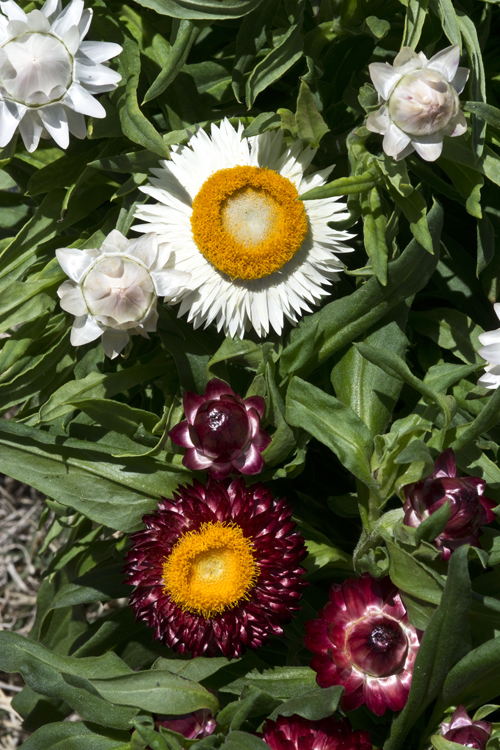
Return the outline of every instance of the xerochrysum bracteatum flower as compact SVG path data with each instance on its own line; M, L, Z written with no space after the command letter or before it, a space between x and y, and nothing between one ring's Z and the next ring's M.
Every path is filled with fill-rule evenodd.
M209 478L206 487L195 480L193 486L181 487L173 500L163 499L156 513L144 516L145 529L131 535L131 548L126 557L127 583L137 586L129 601L138 620L145 621L154 631L154 637L179 653L191 652L193 656L222 654L228 657L237 657L247 648L258 648L272 635L283 635L283 625L299 607L302 590L306 584L301 580L304 570L299 564L306 555L304 541L291 519L292 510L285 500L273 499L269 490L259 483L247 488L243 480L220 481Z
M89 343L102 336L102 346L107 356L114 359L128 343L130 335L139 334L148 339L148 332L155 331L158 317L156 306L158 296L174 297L190 279L189 274L172 269L171 249L165 244L160 244L154 232L135 240L127 240L118 230L113 230L106 238L100 249L90 249L62 248L55 251L63 271L71 278L58 288L61 307L66 311L76 316L71 333L71 343L75 346Z
M500 328L483 333L478 336L480 343L484 345L478 351L479 355L487 361L484 374L478 379L478 384L489 389L496 389L500 384ZM500 320L500 303L495 303L493 307L496 315Z
M204 397L188 391L183 394L184 411L186 418L170 431L170 437L175 443L187 448L182 464L191 470L207 470L214 478L221 479L227 477L232 471L238 471L244 474L257 474L262 470L263 464L262 452L272 439L260 426L260 419L264 416L265 400L258 396L242 399L224 382L214 378L207 384Z
M408 620L405 608L398 591L387 577L378 581L365 572L359 579L349 578L341 584L332 584L330 591L330 600L319 614L319 619L306 622L305 646L315 654L310 665L317 673L317 682L322 687L344 685L345 692L341 699L341 706L346 711L356 709L364 703L377 715L383 715L387 708L396 711L403 708L408 698L415 659L419 647L421 635Z
M92 96L113 90L121 79L121 75L104 64L123 50L118 44L107 42L83 42L92 20L92 9L84 9L84 0L72 0L63 10L60 0L47 0L41 10L33 10L26 14L14 0L6 0L0 5L0 52L0 147L7 146L18 127L27 150L31 152L37 148L40 137L52 137L61 148L68 148L70 132L78 138L86 138L85 115L102 118L106 115L104 107Z
M352 730L349 720L345 718L338 721L331 717L315 721L306 719L295 714L289 717L279 716L276 721L266 720L263 729L263 741L273 750L372 750L372 745L368 731L361 730Z
M406 526L416 527L430 515L440 508L447 500L450 504L450 516L443 531L435 541L436 546L440 549L443 559L448 559L454 550L465 543L479 548L480 527L494 520L496 516L493 509L498 503L483 495L487 483L481 478L469 476L459 477L452 449L447 449L436 460L433 473L421 481L413 483L404 487L405 501L403 508L405 512L403 521Z
M469 716L463 705L459 705L451 717L450 722L442 722L442 735L447 740L466 747L478 750L484 750L491 734L492 726L491 722L481 721L473 721Z
M299 197L310 189L324 184L332 168L309 174L309 168L316 151L297 140L290 148L284 148L282 132L266 133L250 138L242 138L243 126L235 130L226 119L218 127L213 124L210 137L200 129L187 145L174 148L171 161L162 161L160 169L153 169L152 187L140 188L158 202L137 208L136 217L145 222L132 228L141 232L155 231L175 249L177 269L192 273L193 285L176 298L180 303L179 315L187 313L195 328L215 322L227 335L242 337L252 326L260 337L267 336L271 327L280 335L286 318L295 324L302 312L308 312L328 293L322 288L337 279L344 266L336 254L352 251L344 242L353 235L329 227L327 223L347 219L346 204L335 198L301 201Z
M384 135L383 148L387 155L399 160L416 151L425 161L435 161L441 154L444 136L459 136L467 131L466 119L461 111L458 97L467 82L469 70L458 65L460 54L458 45L454 45L439 52L428 60L422 52L417 54L410 47L403 47L396 57L392 66L387 63L373 63L369 65L371 79L378 93L382 107L368 117L366 125L369 130Z

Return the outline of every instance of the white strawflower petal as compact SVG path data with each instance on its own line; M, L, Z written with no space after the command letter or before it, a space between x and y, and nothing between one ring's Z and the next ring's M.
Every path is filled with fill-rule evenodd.
M158 250L158 239L156 233L152 232L136 240L129 243L127 254L135 257L141 261L149 270L152 267L156 259Z
M102 63L120 54L122 49L118 44L110 42L101 42L90 41L86 42L82 42L80 46L80 51L88 58L97 63Z
M6 146L11 140L18 125L19 120L21 120L26 109L25 107L21 107L14 102L7 100L0 100L0 148Z
M75 24L64 34L63 41L69 53L73 56L77 53L80 43L80 34L79 29Z
M428 136L414 137L410 140L416 152L426 161L435 161L441 155L443 146L443 138L442 133L438 133Z
M71 332L70 341L73 346L80 346L91 342L100 337L103 333L103 329L88 315L82 315L75 319Z
M65 110L63 106L52 105L52 106L40 109L39 115L43 125L55 141L61 148L66 149L69 144L69 132L68 123Z
M57 15L58 16L62 9L61 0L46 0L46 1L41 9L41 11L48 19L51 23Z
M495 389L499 387L500 383L500 365L489 365L485 367L485 371L483 375L478 379L478 385L485 387L489 389Z
M401 70L403 67L405 73L409 69L420 69L422 66L422 60L418 54L410 47L404 46L395 58L392 66Z
M366 122L366 126L370 131L382 134L387 130L390 124L390 117L385 103L377 111L369 115Z
M371 63L369 66L370 75L373 83L378 93L383 100L388 100L392 91L399 81L401 77L400 73L387 63Z
M486 346L493 344L500 344L500 328L495 330L486 332L479 334L478 338L481 343Z
M106 355L112 359L117 357L129 342L129 336L128 331L107 329L102 336L102 346Z
M74 281L78 283L88 271L94 262L93 258L85 252L76 248L60 248L56 250L56 256L59 263L64 272Z
M122 233L115 229L109 234L107 236L103 243L102 248L102 252L109 252L111 247L113 248L111 252L125 252L130 243L130 242Z
M47 18L41 11L37 10L32 10L27 16L27 22L29 31L38 32L44 33L50 31L50 24Z
M452 82L457 72L460 59L460 50L458 45L452 45L434 55L427 63L427 68L435 70L440 73L448 82Z
M397 159L399 154L410 142L411 138L399 128L391 122L384 136L383 147L386 154Z
M43 131L43 126L37 112L28 110L19 123L19 131L26 149L31 153L37 148Z
M296 140L289 149L283 147L282 133L267 133L247 139L242 138L242 125L234 129L227 119L212 128L212 138L201 130L191 138L188 146L175 149L170 162L161 162L150 181L154 186L142 190L158 202L138 207L135 216L145 222L132 228L142 233L157 231L159 235L159 256L164 247L168 265L162 270L158 263L152 271L156 292L169 298L171 303L179 303L178 316L187 315L194 328L213 323L227 335L243 337L253 327L258 336L267 336L271 329L281 332L285 317L294 324L303 312L310 312L328 292L324 289L344 267L336 255L352 249L343 243L353 235L328 228L328 222L346 214L346 204L337 198L299 203L297 188L304 192L314 186L325 184L331 168L304 177L316 151ZM218 221L223 223L227 246L221 257L237 267L242 257L241 243L252 246L249 264L243 275L238 271L223 271L200 250L196 233L200 226L204 232L205 221L209 222L205 234L219 248ZM220 178L224 186L221 207L210 209L213 192L204 193L205 182ZM290 203L278 210L272 196L276 185L290 193ZM277 248L292 243L290 254L281 260L278 249L267 249L268 238L276 237ZM264 194L252 184L253 178L271 181ZM235 182L234 195L230 191L232 171L248 183ZM303 229L299 232L291 217L303 216ZM186 275L175 280L171 269Z
M78 113L71 109L67 108L66 111L66 115L68 123L68 127L71 134L80 139L86 138L87 134L87 128L84 116L80 113Z
M65 34L72 26L78 26L81 19L84 8L84 0L71 0L71 2L64 8L52 25L53 34L54 33L63 38Z
M100 119L106 117L106 111L104 108L87 90L77 83L73 83L68 93L68 99L71 99L71 108L85 115L92 116Z
M0 4L1 12L11 21L18 21L27 22L27 16L26 14L14 0L3 0Z
M78 28L81 40L85 37L88 32L92 20L93 14L93 9L84 9L80 20L78 24Z
M58 292L62 309L76 316L81 316L87 314L87 307L81 291L81 288L72 281L66 281L59 287Z
M451 82L451 85L454 87L458 94L462 93L465 86L469 77L470 72L468 68L462 67L458 67L457 71L455 76Z

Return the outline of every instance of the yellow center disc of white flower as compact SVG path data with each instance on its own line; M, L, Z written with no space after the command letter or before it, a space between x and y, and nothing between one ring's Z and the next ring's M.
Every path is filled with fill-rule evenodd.
M177 606L183 610L199 614L207 618L234 607L242 600L248 598L249 592L256 583L259 572L253 553L253 543L243 535L242 529L234 523L211 522L202 524L199 530L184 534L175 545L163 565L163 582L165 586L164 592L170 595Z
M249 166L238 166L217 171L205 181L194 199L191 223L194 240L204 257L220 271L235 279L251 280L267 276L281 269L301 247L308 230L307 216L303 203L298 200L298 191L290 180L269 169Z

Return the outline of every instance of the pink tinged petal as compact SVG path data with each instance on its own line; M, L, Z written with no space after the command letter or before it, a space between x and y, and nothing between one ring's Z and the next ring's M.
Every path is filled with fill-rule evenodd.
M180 423L176 425L170 430L169 435L170 439L176 444L186 448L193 448L194 446L193 442L190 436L189 423L185 420Z
M348 613L352 620L357 620L367 615L367 602L365 598L364 593L360 587L356 579L347 579L343 585L343 594Z
M89 41L80 43L80 51L96 63L102 63L118 55L122 52L122 47L117 44L109 42L101 42Z
M82 114L99 118L104 118L106 115L106 111L102 105L87 91L81 86L79 84L73 83L68 91L67 97L65 103L77 112Z
M243 402L248 411L251 407L256 410L261 420L264 416L265 408L265 402L264 398L258 396L255 396L244 399Z
M60 304L62 309L76 316L80 316L87 313L87 307L81 291L81 288L72 281L65 281L59 288L57 292L60 299Z
M467 121L462 111L460 111L449 123L454 125L453 131L449 134L451 138L452 137L456 137L462 135L467 132Z
M205 391L205 400L214 400L221 399L219 398L224 395L228 395L235 396L234 391L224 382L216 378L212 378L207 385Z
M388 129L385 133L383 141L383 150L387 155L397 159L400 154L412 141L408 135L391 122L391 123Z
M434 467L433 477L437 478L444 477L449 477L453 478L457 477L457 472L456 463L453 450L450 447L440 454L436 460Z
M363 683L358 688L349 694L344 694L341 699L340 703L342 707L346 712L357 709L362 705L364 701L363 690Z
M213 465L213 460L196 450L196 447L191 449L188 449L182 461L183 465L191 471L201 471L207 469Z
M242 474L251 475L257 474L262 471L264 461L260 452L252 443L248 450L242 455L232 461L233 466L239 470Z
M102 346L105 353L108 357L112 359L116 358L129 342L129 332L122 330L116 330L106 329L102 336Z
M440 73L448 82L452 82L457 72L460 58L460 50L458 45L452 45L434 55L429 61L426 67Z
M103 329L88 315L84 315L76 318L72 327L70 339L72 345L75 346L83 345L91 342L100 337L103 333Z
M443 144L443 134L440 132L425 136L413 136L411 142L415 150L420 157L426 161L430 162L435 161L439 158L442 152Z
M203 396L200 396L189 391L186 391L183 395L183 403L185 415L188 422L191 426L193 424L196 417L198 411L200 407L204 404L205 400Z
M399 81L402 75L387 63L372 63L368 66L372 81L378 93L383 100L387 101L389 98L392 91Z
M24 107L8 100L0 100L0 148L6 146L11 140L23 116L26 111L26 107Z
M470 71L468 68L462 67L458 67L457 71L455 76L451 82L451 85L454 87L458 94L462 93L463 90L469 77Z
M81 250L74 248L60 248L56 250L56 256L59 263L64 272L74 281L78 283L83 277L94 263L94 259L86 253Z
M387 130L391 122L388 112L387 107L384 103L377 111L369 115L366 122L366 127L372 132L383 134Z
M43 107L39 109L39 115L43 125L60 148L65 149L69 146L69 129L65 110L63 106L59 105L52 105L48 107Z

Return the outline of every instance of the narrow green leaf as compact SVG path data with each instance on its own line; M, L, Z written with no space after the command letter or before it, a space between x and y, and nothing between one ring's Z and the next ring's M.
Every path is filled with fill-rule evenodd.
M460 54L462 51L462 40L459 22L452 0L439 0L438 5L438 10L444 32L451 44L458 44L460 49Z
M364 219L363 226L364 245L372 266L374 273L381 284L385 286L387 282L388 248L386 242L386 237L387 219L384 212L379 191L375 186L367 194L363 194L360 201L362 213Z
M308 85L303 81L301 81L297 102L297 108L295 118L298 130L298 137L310 144L314 148L318 148L322 137L330 130L317 109Z
M462 103L461 107L463 111L470 112L482 118L489 124L498 129L500 129L500 109L480 101L476 102L470 101Z
M222 6L219 0L136 0L140 6L150 8L160 14L180 19L195 19L212 21L225 19L238 18L248 14L260 4L263 0L225 0Z
M442 588L437 581L416 559L392 542L388 541L386 542L390 557L390 577L394 584L402 591L422 601L437 605L440 603L442 596Z
M496 389L491 393L486 404L482 409L478 416L468 425L464 426L456 439L450 446L457 452L469 444L474 442L480 435L486 432L498 423L500 414L500 389Z
M410 230L415 238L429 253L433 253L433 242L427 222L427 217L426 213L427 209L425 201L422 195L416 190L406 197L402 196L399 192L391 187L390 192L391 196L396 204L400 208L410 224Z
M179 22L175 38L172 42L170 52L166 62L158 76L145 94L143 105L162 94L174 80L177 75L186 62L190 51L202 28L201 24L186 19Z
M469 214L481 220L482 214L480 201L481 195L481 189L484 183L481 173L462 165L444 158L440 158L440 165L452 180L453 184L459 191L466 200L466 208Z
M436 714L439 709L442 713L447 707L461 703L469 709L482 705L495 698L499 692L498 678L500 667L500 639L494 638L483 643L477 648L470 652L454 666L445 679L436 707Z
M279 716L291 716L296 714L312 721L320 720L331 716L337 709L338 703L344 691L344 687L339 685L326 688L322 688L316 687L311 691L290 699L286 701L273 712L270 716L270 720L274 720Z
M405 19L404 33L402 46L408 46L415 49L419 42L426 16L428 3L429 0L407 0L406 4L407 8Z
M23 750L40 750L44 749L57 750L121 750L129 750L130 733L127 728L122 731L112 730L107 730L103 727L80 721L74 722L68 721L47 724L37 729L23 744Z
M486 102L486 81L483 58L475 24L468 14L461 10L457 10L458 23L463 40L471 61L471 88L474 101L481 102ZM481 158L483 152L486 127L486 123L478 113L476 113L473 120L472 142L474 157L476 161Z
M236 100L241 101L241 92L244 74L250 69L252 63L256 56L271 38L271 30L276 14L282 0L266 0L259 4L257 8L245 16L239 27L236 39L236 47L232 77L232 87Z
M313 188L300 196L300 200L313 200L346 195L363 193L371 190L376 187L377 183L375 176L372 172L365 172L360 175L354 175L338 179L319 187Z

